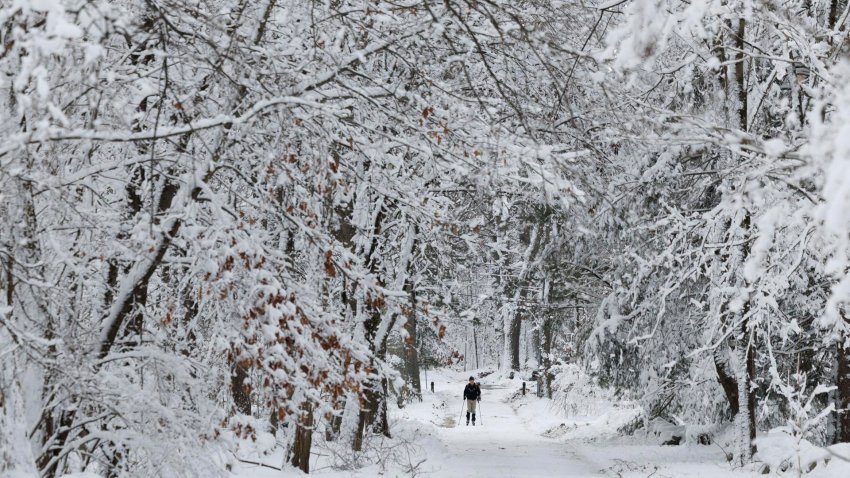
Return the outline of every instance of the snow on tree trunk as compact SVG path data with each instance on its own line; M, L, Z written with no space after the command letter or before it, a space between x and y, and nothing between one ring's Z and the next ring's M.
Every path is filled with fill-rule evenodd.
M736 442L736 448L735 459L740 467L752 461L752 444L755 437L755 420L754 395L751 389L752 371L752 359L751 346L748 342L748 334L744 334L738 344L735 351L738 392L738 412L735 416Z
M301 417L299 417L296 428L292 450L292 455L291 464L305 473L309 473L310 469L310 460L312 444L312 437L314 426L313 406L308 401L301 406Z
M248 371L248 367L244 362L237 359L232 366L231 379L231 383L230 387L232 398L236 411L241 414L250 416L252 412L251 399L251 386Z
M26 407L21 393L20 380L27 375L19 370L20 364L16 363L8 358L2 358L0 370L0 431L0 476L16 478L28 478L38 476L35 459L31 449L31 441L28 435L26 419ZM11 351L18 346L5 332L0 331L0 351ZM10 312L10 308L0 307L0 314L6 315Z
M518 306L510 320L509 329L509 346L510 368L515 371L520 371L520 343L523 313L521 308ZM521 293L520 296L520 300L526 295Z
M420 366L418 353L417 324L417 311L416 292L412 284L412 279L408 278L405 284L405 290L408 294L410 299L410 304L405 322L404 328L406 335L404 339L404 378L407 384L412 387L415 395L421 399L422 391L420 373Z
M837 417L835 442L850 443L850 335L841 335L836 342L836 403Z

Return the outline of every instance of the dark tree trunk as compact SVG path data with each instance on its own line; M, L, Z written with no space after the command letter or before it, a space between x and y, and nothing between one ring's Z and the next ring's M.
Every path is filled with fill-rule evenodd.
M548 398L552 399L552 383L554 379L554 375L551 371L552 364L551 355L551 351L554 340L554 330L555 322L554 318L547 316L542 325L543 338L542 343L542 363L544 370L543 380L545 393Z
M510 349L510 366L512 370L519 371L520 369L520 341L522 322L522 308L518 305L511 322L509 331ZM522 293L519 296L524 297Z
M199 311L198 304L194 297L193 292L190 288L184 291L183 302L184 309L183 322L183 326L186 331L186 339L182 346L181 354L186 357L190 356L192 350L196 350L197 344L197 337L195 333L195 326L194 322ZM190 373L195 377L196 373L193 367Z
M314 425L312 404L306 403L302 406L303 414L296 428L294 439L293 452L291 463L305 473L309 473L309 463L312 444L313 424Z
M248 379L247 367L239 363L238 359L234 361L231 377L231 391L235 407L237 412L246 415L251 415L251 397L250 399L251 388Z
M404 358L403 377L407 384L408 389L412 386L413 394L421 400L422 394L419 368L417 318L417 296L414 281L415 254L417 247L419 230L416 225L410 229L413 236L410 247L403 290L407 293L409 300L409 310L405 311L406 320L404 327L407 336L404 345Z
M43 477L50 477L60 475L60 461L58 458L64 444L68 440L75 415L75 412L65 411L60 412L58 420L56 420L51 416L47 417L44 424L44 432L46 437L56 437L55 445L44 450L37 460L37 465Z
M358 419L358 425L355 436L352 442L352 451L361 451L362 449L367 429L371 424L373 433L384 433L389 437L389 432L385 422L382 423L381 416L381 402L383 399L380 387L384 384L377 380L370 383L365 392Z
M718 377L718 381L722 388L729 404L732 417L734 418L737 414L739 409L738 394L738 385L734 373L729 368L728 361L723 359L721 355L721 348L719 347L713 352L713 358L716 372Z
M532 350L534 355L534 359L538 367L543 365L542 348L542 339L540 331L540 327L535 327L532 331L532 335L531 339L532 345Z
M752 440L756 437L755 390L752 385L755 375L754 338L749 328L749 321L746 317L750 310L749 297L744 304L741 314L742 322L737 336L735 345L739 360L743 357L743 363L738 363L745 369L737 375L738 387L738 415L746 412L746 417L737 416L742 426L746 428L742 433L750 439L748 444L741 443L741 464L748 462L752 455ZM737 93L736 117L732 118L733 126L737 126L742 131L748 131L748 92L745 73L746 23L745 18L739 18L734 26L735 33L733 38L735 67L734 72L734 82ZM750 211L744 211L745 216L741 223L741 228L747 236L752 233ZM746 241L742 247L742 264L750 254L750 243ZM730 31L733 26L730 20Z
M841 7L844 2L840 0L831 0L830 5L828 17L828 27L831 29L836 26Z
M748 96L745 73L746 66L744 57L745 39L745 30L746 22L742 17L738 22L735 41L736 50L735 57L735 82L737 87L738 103L738 117L737 119L739 128L743 131L748 131L748 111L747 100Z
M528 285L530 282L533 271L531 265L536 259L543 241L544 229L541 225L535 224L527 228L523 234L522 241L529 245L524 258L525 265L516 284L518 291L515 291L514 296L518 298L517 308L514 316L511 321L508 334L510 367L517 372L520 368L520 343L522 328L522 321L524 309L522 303L528 294ZM544 218L539 218L542 222Z
M421 399L421 385L419 367L417 327L416 309L417 305L416 300L416 294L409 275L405 285L405 289L410 298L410 311L404 326L407 336L404 347L404 378L407 384L412 387L415 395Z
M836 399L838 411L837 416L835 442L850 443L850 350L845 345L848 339L847 334L842 334L837 342L836 393Z
M134 330L139 334L141 329L141 312L138 306L146 301L148 284L151 278L160 265L172 241L180 230L181 223L179 219L174 221L168 231L163 234L157 247L153 252L153 256L144 269L133 286L131 293L123 297L118 297L119 303L114 303L107 319L107 332L100 346L98 356L103 359L113 347L123 326L130 330ZM178 189L176 184L172 185L166 184L159 206L163 208L156 211L160 213L170 209ZM195 190L192 195L194 200L201 190ZM124 324L128 321L132 324Z
M386 386L385 379L379 378L374 363L370 362L370 376L366 381L361 410L358 419L358 424L352 444L352 450L361 451L367 428L371 425L373 432L389 435L388 423L381 418L386 416L381 409L386 405L381 403L385 398ZM372 295L375 291L367 291L367 298L365 306L369 309L368 317L364 322L364 339L369 343L376 358L382 358L386 352L386 334L379 338L377 333L384 315L383 310L383 299ZM378 285L383 287L378 268L378 262L375 257L377 251L385 213L383 207L377 212L372 230L372 239L366 259L370 266L370 271L378 280Z
M376 433L379 433L391 439L388 417L388 381L386 377L382 377L381 382L381 394L379 397L379 401L377 413L378 414L375 418L372 425Z

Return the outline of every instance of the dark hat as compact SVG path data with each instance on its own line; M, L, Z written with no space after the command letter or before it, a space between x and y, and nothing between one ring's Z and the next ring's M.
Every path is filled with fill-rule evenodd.
M474 376L470 376L469 379L471 381L475 380L474 379Z

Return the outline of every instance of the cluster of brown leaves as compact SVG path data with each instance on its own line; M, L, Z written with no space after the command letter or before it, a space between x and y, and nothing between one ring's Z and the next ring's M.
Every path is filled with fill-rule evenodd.
M373 310L380 310L386 306L386 302L384 297L381 293L376 293L373 295L371 291L367 291L365 301L366 306Z

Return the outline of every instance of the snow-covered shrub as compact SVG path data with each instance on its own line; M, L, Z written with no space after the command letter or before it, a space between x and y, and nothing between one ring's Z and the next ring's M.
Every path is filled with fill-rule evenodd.
M394 433L392 438L381 435L368 435L361 450L356 452L351 450L350 443L346 440L326 440L323 433L315 433L317 452L323 455L322 465L339 471L371 471L377 474L400 474L404 476L420 476L425 471L423 466L429 458L423 446L431 439L427 431L423 432L419 427L428 426L421 423L395 422L393 426Z
M627 433L633 428L643 414L642 410L638 402L624 399L616 395L615 391L601 387L596 382L593 377L576 364L560 364L552 368L555 375L553 383L553 409L568 418L583 420L588 419L595 424L594 429L599 433Z
M753 460L768 466L764 471L779 472L788 472L796 476L823 470L823 474L817 476L847 476L850 471L850 444L842 443L824 447L816 445L805 439L801 439L785 427L773 429L758 437L755 441L758 450Z
M584 371L582 367L576 364L559 364L552 368L554 376L553 385L553 399L555 406L567 416L596 416L608 409L615 400L614 391L599 386L594 378Z

